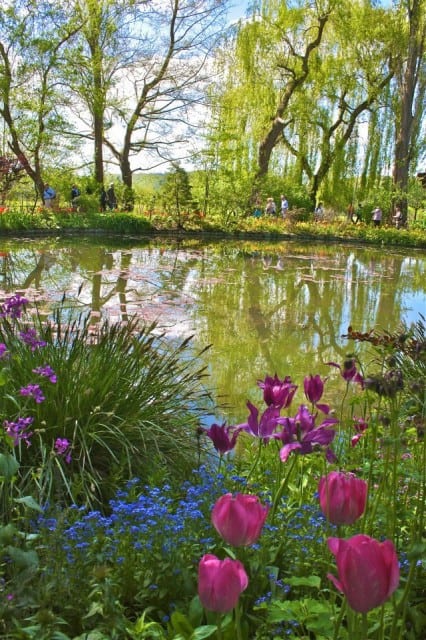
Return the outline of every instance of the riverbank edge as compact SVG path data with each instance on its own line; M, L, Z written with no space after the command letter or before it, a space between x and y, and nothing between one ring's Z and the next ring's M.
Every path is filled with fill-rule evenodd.
M407 239L401 237L399 242L385 241L381 238L361 238L353 236L325 233L313 233L305 232L301 233L293 232L241 231L209 230L161 229L155 228L142 230L138 232L119 232L115 230L98 228L72 228L20 229L1 229L0 238L15 239L45 237L76 237L85 235L132 238L151 237L173 237L179 239L189 238L233 240L276 241L299 241L304 242L313 241L329 243L338 243L399 248L407 248L421 250L426 250L426 233L424 240L416 238L416 242L404 241Z

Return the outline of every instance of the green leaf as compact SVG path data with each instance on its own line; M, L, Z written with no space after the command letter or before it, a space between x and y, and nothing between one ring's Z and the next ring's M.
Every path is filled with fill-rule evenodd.
M26 551L15 547L9 546L7 548L7 553L10 557L13 563L19 568L23 569L38 566L39 561L37 553L34 550Z
M17 529L14 525L10 524L0 527L0 545L5 545L10 544L18 533Z
M321 578L317 576L313 575L308 577L293 577L286 579L286 582L292 586L299 586L310 587L318 589L320 588Z
M4 386L7 382L8 380L8 376L5 370L6 369L1 369L0 372L0 386Z
M191 636L191 640L202 640L205 638L211 637L217 630L217 626L215 625L203 625L194 630L194 632Z
M0 454L0 476L2 476L8 480L14 476L18 470L20 466L18 462L15 457L9 454Z
M179 612L174 612L171 617L171 622L173 630L181 634L186 638L190 638L193 631L193 628L186 616Z
M25 496L23 497L14 499L15 502L22 504L30 508L40 512L44 512L40 506L35 500L32 496Z

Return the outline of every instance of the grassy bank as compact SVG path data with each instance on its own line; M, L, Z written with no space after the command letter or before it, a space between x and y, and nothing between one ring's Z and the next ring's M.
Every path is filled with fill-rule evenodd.
M4 213L0 218L0 234L40 233L92 231L118 234L135 235L161 233L190 233L217 234L234 238L247 235L258 238L312 238L317 240L355 242L391 246L402 246L420 248L426 248L426 227L420 223L409 229L397 229L391 226L375 227L365 223L353 224L341 219L319 222L300 222L289 220L283 221L278 218L229 218L225 220L212 217L201 217L194 215L180 218L178 225L172 217L157 215L145 215L123 212L99 213L79 213L75 212L42 210L32 213L11 210Z

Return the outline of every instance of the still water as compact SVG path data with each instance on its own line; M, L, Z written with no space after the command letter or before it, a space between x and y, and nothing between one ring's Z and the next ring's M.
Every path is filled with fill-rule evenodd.
M246 399L256 402L261 398L255 382L266 375L290 376L299 385L307 373L330 375L329 361L341 362L350 351L367 358L366 345L354 344L343 337L350 324L355 330L367 331L373 328L390 331L419 319L419 313L426 314L426 255L424 251L387 249L335 244L313 244L296 242L212 241L142 238L120 239L90 238L72 239L37 239L1 240L0 245L0 296L19 292L37 303L39 309L47 314L65 293L70 305L89 312L96 322L101 316L114 321L125 321L135 314L148 323L156 319L172 341L194 335L193 344L196 351L212 344L205 357L209 372L208 386L227 407L217 419L226 419L228 423L246 419Z

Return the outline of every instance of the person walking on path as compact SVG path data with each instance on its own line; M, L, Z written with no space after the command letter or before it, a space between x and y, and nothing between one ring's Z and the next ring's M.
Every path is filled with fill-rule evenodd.
M76 184L73 184L71 190L71 205L73 210L76 211L78 206L76 198L77 199L81 194L80 189L78 188Z
M47 182L44 186L43 195L43 202L44 206L48 209L52 209L53 207L56 196L56 192L54 188L52 187Z
M272 197L268 197L266 206L265 210L265 214L271 216L275 216L276 214L276 206L274 201Z
M107 207L107 202L108 200L106 191L104 186L102 184L100 192L100 210L101 212L105 212Z
M403 223L402 217L402 213L400 208L398 207L396 207L395 212L393 216L393 220L396 228L399 229L402 227L402 221Z
M379 208L381 207L377 207L373 210L372 214L372 218L374 226L378 227L381 225L382 217L382 210Z
M115 184L111 183L108 188L106 193L107 197L107 203L110 210L115 210L117 207L117 199L115 194L114 185Z
M281 215L283 220L285 220L286 219L288 214L289 204L287 199L285 195L281 195Z
M316 222L322 220L324 212L323 209L323 203L321 202L319 202L314 212L314 218Z

